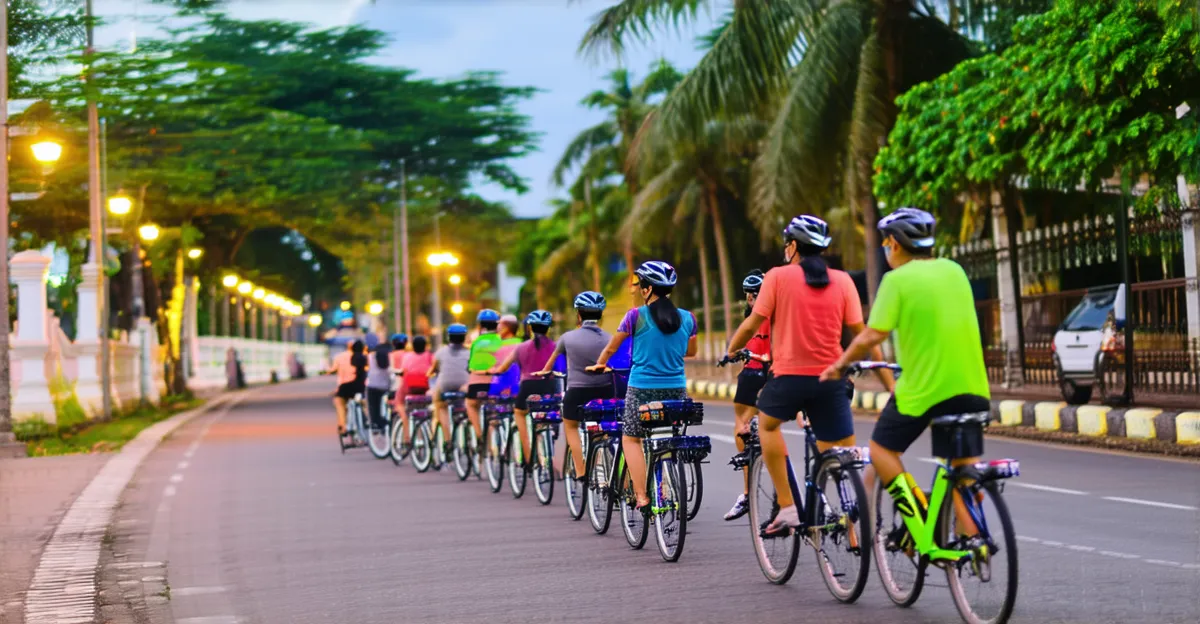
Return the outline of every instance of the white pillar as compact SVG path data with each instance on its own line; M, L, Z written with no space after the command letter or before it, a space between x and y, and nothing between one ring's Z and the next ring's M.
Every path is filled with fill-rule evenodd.
M1185 278L1185 297L1189 340L1200 340L1200 252L1200 222L1200 193L1195 185L1188 185L1183 176L1177 178L1177 186L1183 212L1181 216Z
M1020 351L1017 307L1021 302L1014 300L1014 278L1010 259L1009 236L1006 212L998 193L992 193L993 245L996 251L997 283L1001 325L1001 340L1006 350L1006 358L1005 387L1018 387L1023 385L1022 362L1020 362Z
M144 401L157 404L160 398L160 394L156 379L155 371L157 367L153 352L157 345L157 338L149 318L142 317L137 320L135 330L140 351L139 357L140 363L139 368L139 396Z
M21 362L22 376L20 384L13 387L12 413L16 421L39 414L48 423L56 423L56 414L45 371L47 354L50 348L48 328L46 323L47 301L45 282L50 260L37 251L30 250L15 254L10 261L10 275L18 290L18 314L17 333L12 337L11 350L12 357Z
M81 267L82 278L77 290L77 301L78 309L75 344L79 355L77 359L78 375L76 382L76 394L80 403L88 413L94 416L103 410L103 396L101 374L101 347L98 331L98 295L100 280L100 265L88 263Z

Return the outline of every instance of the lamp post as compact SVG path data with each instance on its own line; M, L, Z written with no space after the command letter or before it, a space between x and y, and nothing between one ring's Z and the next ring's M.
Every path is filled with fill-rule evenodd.
M433 270L432 308L433 318L432 337L436 346L440 346L441 339L442 313L440 297L440 283L439 268L443 266L453 267L459 265L459 258L450 252L437 252L427 256L427 261Z

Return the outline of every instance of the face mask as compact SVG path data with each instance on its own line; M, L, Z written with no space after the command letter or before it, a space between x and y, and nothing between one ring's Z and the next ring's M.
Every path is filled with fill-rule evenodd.
M790 264L791 262L791 255L789 255L787 246L785 246L783 253L784 263L786 264Z
M892 254L892 250L890 246L886 244L882 245L885 256L885 258L889 258Z

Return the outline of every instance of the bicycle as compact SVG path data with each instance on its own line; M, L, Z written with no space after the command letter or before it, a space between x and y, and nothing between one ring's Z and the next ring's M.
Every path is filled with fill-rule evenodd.
M585 486L583 490L590 523L597 534L605 534L610 526L614 500L610 493L610 477L617 458L620 454L621 428L621 417L624 407L624 399L599 399L588 402L583 408L584 425L585 471ZM572 483L569 479L566 486L568 490L568 501L573 500ZM573 462L564 464L573 472Z
M541 505L548 505L552 502L554 490L554 442L558 436L561 419L562 394L553 395L530 395L527 399L528 417L530 421L531 449L535 459L531 464L524 460L519 431L515 426L510 428L508 446L510 453L509 479L514 498L520 498L523 494L528 476L533 475L535 492Z
M731 460L736 470L749 470L749 526L757 560L765 577L774 584L785 584L794 572L802 539L813 547L824 582L835 599L848 604L857 600L865 587L868 575L871 549L862 547L871 542L871 527L863 508L868 497L859 471L869 462L869 451L864 447L836 447L824 452L818 451L815 437L807 418L801 420L805 437L804 484L802 492L789 457L787 461L788 480L801 522L800 526L780 534L773 534L766 531L780 509L775 489L761 451L756 418L752 421L750 433L742 434L746 449ZM834 563L833 557L847 555L845 565ZM836 505L830 503L830 494L836 495ZM738 360L725 358L726 363Z
M874 508L876 536L873 547L877 560L877 571L886 593L895 604L906 607L916 602L923 589L927 567L931 565L944 569L955 607L968 624L999 624L1007 621L1014 607L1018 585L1018 555L1014 525L1002 496L1004 480L1019 476L1019 460L1008 458L955 466L951 460L981 456L983 449L983 433L991 420L988 411L934 417L931 422L933 454L939 458L927 500L915 483L910 484L921 508L906 516L884 487L877 487ZM977 579L982 589L999 580L1002 585L999 602L990 616L982 616L975 612L979 601L967 597L967 582ZM850 367L851 374L882 368L900 372L899 366L881 362L859 362ZM960 534L959 525L969 523L978 533L968 536ZM994 510L986 514L983 506L989 500ZM890 509L890 522L884 522L884 509ZM998 519L999 534L993 530ZM1003 566L999 573L992 568Z
M402 459L411 453L413 467L420 473L427 472L430 468L439 472L447 460L445 453L445 435L440 423L435 421L431 407L431 398L425 395L410 395L405 397L405 408L408 415L408 443L403 442L400 432L402 428L395 428L392 439L393 461L398 465ZM398 453L400 460L396 459Z
M515 429L512 412L514 399L510 397L487 396L481 393L479 397L481 401L480 411L483 429L485 433L484 466L488 476L489 485L493 493L499 492L503 484L505 467L508 461L509 451L508 445L511 438L511 431Z
M346 408L347 414L345 430L339 433L339 445L343 455L347 449L367 446L367 435L363 433L368 430L365 424L365 411L363 403L363 397L361 393L356 393L353 399L347 402Z
M385 395L382 399L381 416L383 423L382 427L378 427L372 422L367 434L367 446L374 457L379 460L387 459L391 452L391 427L392 415L390 403Z
M443 451L452 458L456 475L460 481L464 481L473 473L480 476L479 458L477 452L478 441L474 430L470 424L463 401L466 395L462 392L442 392L441 397L442 402L446 403L448 412L451 422L451 441L448 453Z

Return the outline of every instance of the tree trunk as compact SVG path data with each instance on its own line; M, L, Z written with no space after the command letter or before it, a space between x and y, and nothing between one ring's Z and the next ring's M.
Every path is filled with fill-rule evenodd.
M721 283L721 291L725 325L724 330L725 339L723 344L728 344L729 337L735 327L732 309L732 292L731 288L732 280L729 251L722 222L719 213L717 191L715 184L710 182L707 186L707 200L709 216L712 222L718 262L718 270Z
M168 307L167 319L168 323L168 360L170 367L170 375L167 381L169 394L182 394L185 388L182 368L181 345L183 322L184 302L187 287L184 281L184 268L183 251L181 247L176 253L172 294Z
M622 240L623 254L628 276L632 276L636 267L635 263L634 254L633 233L629 232ZM630 208L632 208L632 198L637 196L639 186L636 178L631 172L626 172L625 175L626 186L629 192L630 202Z
M601 292L602 284L601 267L599 255L597 227L595 207L592 201L591 190L591 180L589 176L585 181L584 191L586 207L588 211L589 220L588 229L588 245L587 256L592 272L592 289L596 292Z
M705 358L713 356L712 341L714 336L712 324L712 315L709 260L708 262L707 237L703 228L699 228L698 237L698 248L701 279L702 312L704 319L704 329L705 335L702 354Z

